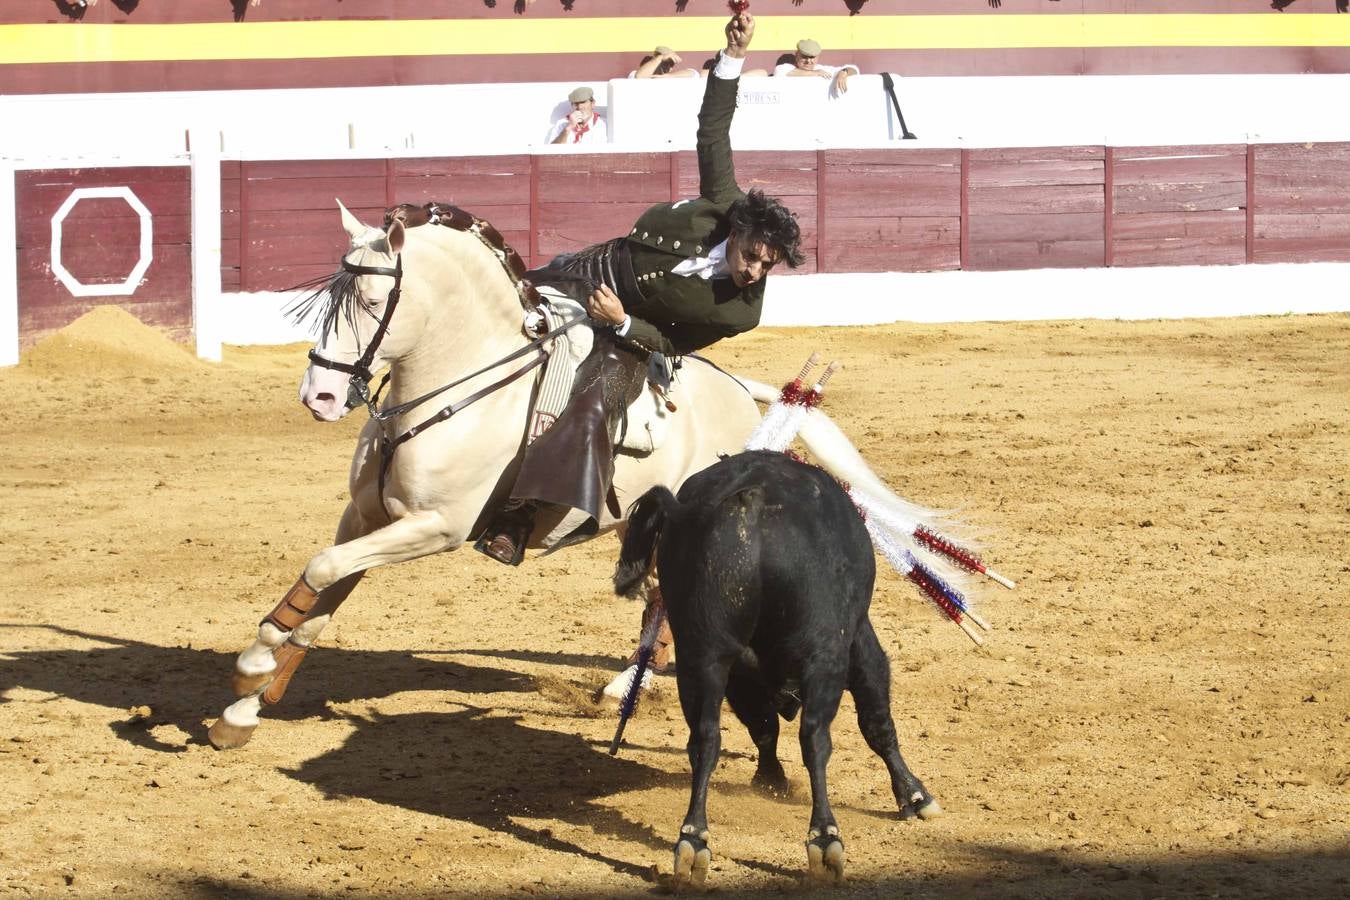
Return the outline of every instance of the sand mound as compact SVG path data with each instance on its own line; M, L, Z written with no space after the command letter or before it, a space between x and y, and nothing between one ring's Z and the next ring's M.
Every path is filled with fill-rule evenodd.
M172 341L160 331L143 323L132 314L115 305L102 305L94 308L59 331L43 339L22 356L21 364L49 370L78 371L97 373L137 371L171 368L182 369L199 367L201 363L187 348Z

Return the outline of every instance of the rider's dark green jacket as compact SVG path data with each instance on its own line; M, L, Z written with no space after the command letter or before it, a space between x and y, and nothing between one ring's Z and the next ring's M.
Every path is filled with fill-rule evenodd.
M642 301L625 308L631 319L627 338L645 348L670 355L688 353L725 338L752 329L759 323L765 288L764 277L741 290L729 277L706 279L699 276L674 274L671 270L685 259L703 256L729 236L728 209L746 194L736 184L729 130L736 106L738 79L720 79L709 73L699 117L697 140L700 182L700 198L653 206L641 216L628 237L628 248Z

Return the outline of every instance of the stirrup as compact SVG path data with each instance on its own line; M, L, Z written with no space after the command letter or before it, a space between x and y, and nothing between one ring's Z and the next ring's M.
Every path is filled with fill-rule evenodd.
M534 525L534 511L531 506L525 505L517 509L507 511L499 514L474 544L474 549L501 563L512 566L519 566L523 560L526 545Z

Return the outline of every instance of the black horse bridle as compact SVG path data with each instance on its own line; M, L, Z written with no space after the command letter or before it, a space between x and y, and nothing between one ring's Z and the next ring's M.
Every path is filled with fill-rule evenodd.
M349 374L349 387L346 408L352 409L365 403L373 416L377 415L369 385L374 375L369 368L386 334L401 295L402 264L400 252L396 257L394 268L357 265L343 259L342 266L345 271L357 275L385 275L394 278L394 284L390 291L377 328L365 350L355 363L346 363L329 359L321 355L312 347L308 353L308 358L314 365Z

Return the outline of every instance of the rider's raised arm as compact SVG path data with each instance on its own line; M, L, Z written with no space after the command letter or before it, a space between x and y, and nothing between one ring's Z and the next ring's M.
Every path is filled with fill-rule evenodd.
M700 197L716 202L725 202L739 198L742 193L736 183L730 137L730 127L735 110L738 81L744 61L744 57L754 31L754 18L748 13L741 13L731 18L726 27L727 43L708 79L700 112L696 142L700 176Z

